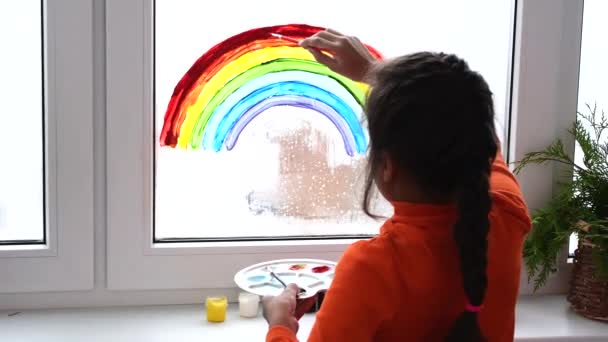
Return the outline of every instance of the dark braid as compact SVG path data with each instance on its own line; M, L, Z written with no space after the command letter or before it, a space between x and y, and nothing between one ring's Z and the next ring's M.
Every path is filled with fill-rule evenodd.
M406 170L429 194L449 196L455 199L460 216L454 226L454 237L459 251L464 293L470 305L479 306L483 305L487 284L487 240L491 202L489 191L490 168L498 148L494 125L494 115L492 95L486 82L478 73L471 71L464 61L453 55L424 52L401 57L382 65L374 73L376 78L367 101L367 115L370 138L368 174L363 203L364 211L372 216L369 207L374 177L381 161L381 153L388 153L401 169ZM476 313L465 311L463 307L463 311L446 337L448 341L483 341Z
M471 179L469 184L458 191L457 200L459 211L459 218L454 227L454 237L459 248L462 278L464 290L470 304L474 306L479 306L483 305L487 282L486 268L487 264L487 236L489 228L488 216L491 206L491 200L489 194L489 166L484 165L482 174L476 179ZM446 341L482 341L482 336L477 319L477 313L464 311L454 325Z

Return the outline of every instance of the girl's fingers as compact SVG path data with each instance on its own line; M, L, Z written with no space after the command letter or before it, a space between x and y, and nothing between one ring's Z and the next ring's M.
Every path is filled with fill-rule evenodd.
M293 283L290 283L285 290L284 293L286 293L291 297L295 298L297 296L299 289L298 285Z
M358 37L351 37L352 46L361 54L370 57L368 58L373 58L373 56L369 50L367 48L360 40Z
M335 34L329 31L321 31L317 33L316 36L320 37L329 41L335 42L337 43L340 39L344 38L344 37L338 34Z
M326 31L337 36L343 36L345 35L333 29L329 28L327 28Z
M301 41L300 45L305 48L316 48L322 50L328 50L333 51L340 45L335 41L319 35L315 35L305 39Z
M332 70L356 81L362 81L374 59L370 52L358 38L344 35L333 29L328 29L325 31L319 32L312 36L303 40L300 45L308 50L318 62L327 66Z
M318 62L327 66L331 69L335 68L337 64L337 62L333 57L329 56L326 54L315 48L311 48L307 49L313 56L316 60Z

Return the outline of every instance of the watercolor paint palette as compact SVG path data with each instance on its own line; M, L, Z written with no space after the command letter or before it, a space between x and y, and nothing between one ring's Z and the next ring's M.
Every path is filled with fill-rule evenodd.
M335 272L336 263L331 261L312 259L282 259L256 264L248 267L240 271L235 275L234 279L237 285L244 291L252 293L261 296L280 294L284 289L283 284L272 276L271 272L275 274L278 278L286 284L295 283L303 290L300 294L298 298L308 298L314 296L317 292L327 290L332 282Z

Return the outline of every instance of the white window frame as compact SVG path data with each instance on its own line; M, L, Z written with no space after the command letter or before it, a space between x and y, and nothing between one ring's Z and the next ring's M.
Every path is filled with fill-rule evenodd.
M43 1L44 48L45 66L44 85L46 137L45 145L46 185L45 193L46 197L46 243L42 245L22 245L0 246L0 293L81 290L91 289L93 285L93 113L92 20L92 0L75 1L63 0Z
M511 129L509 145L509 162L515 162L522 159L527 152L542 150L557 139L561 139L569 156L574 157L574 139L568 132L576 118L578 97L578 89L584 0L519 0L518 3L515 57L514 61ZM558 183L566 170L560 165L547 164L543 166L528 166L518 177L524 196L531 211L544 206L551 198L558 188ZM556 273L550 276L546 284L538 293L567 293L572 265L568 263L568 250L567 245L561 254ZM522 294L531 294L533 287L527 280L526 270L522 268L522 276L520 286Z
M219 288L234 288L233 276L237 270L253 263L276 258L309 257L337 260L344 250L354 240L196 243L181 243L154 245L151 234L153 191L152 122L153 118L152 7L151 1L143 0L134 1L106 0L107 68L107 212L108 216L107 265L107 287L113 290ZM525 152L541 149L557 137L561 137L571 145L564 130L574 118L576 111L582 16L582 0L518 0L516 39L513 56L512 101L508 161L520 160ZM519 176L524 193L531 208L539 208L549 199L555 186L555 170L547 167L532 167ZM564 256L564 264L543 292L564 292L568 271ZM531 293L524 271L522 277L522 293ZM555 81L556 87L544 86Z

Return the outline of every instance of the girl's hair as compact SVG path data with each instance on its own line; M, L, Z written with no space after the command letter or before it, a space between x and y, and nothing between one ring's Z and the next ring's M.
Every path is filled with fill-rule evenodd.
M373 217L369 209L374 177L385 153L429 194L454 197L458 209L459 217L453 228L453 233L459 252L464 291L470 305L479 306L483 303L487 285L487 236L489 228L488 214L491 208L491 199L489 193L489 180L491 165L499 148L494 126L494 114L492 94L485 80L477 73L470 70L466 62L454 55L439 53L422 52L404 56L382 64L374 73L375 78L367 102L367 117L370 139L368 171L363 204L364 212ZM464 311L455 322L447 337L447 341L479 341L483 340L476 313Z

